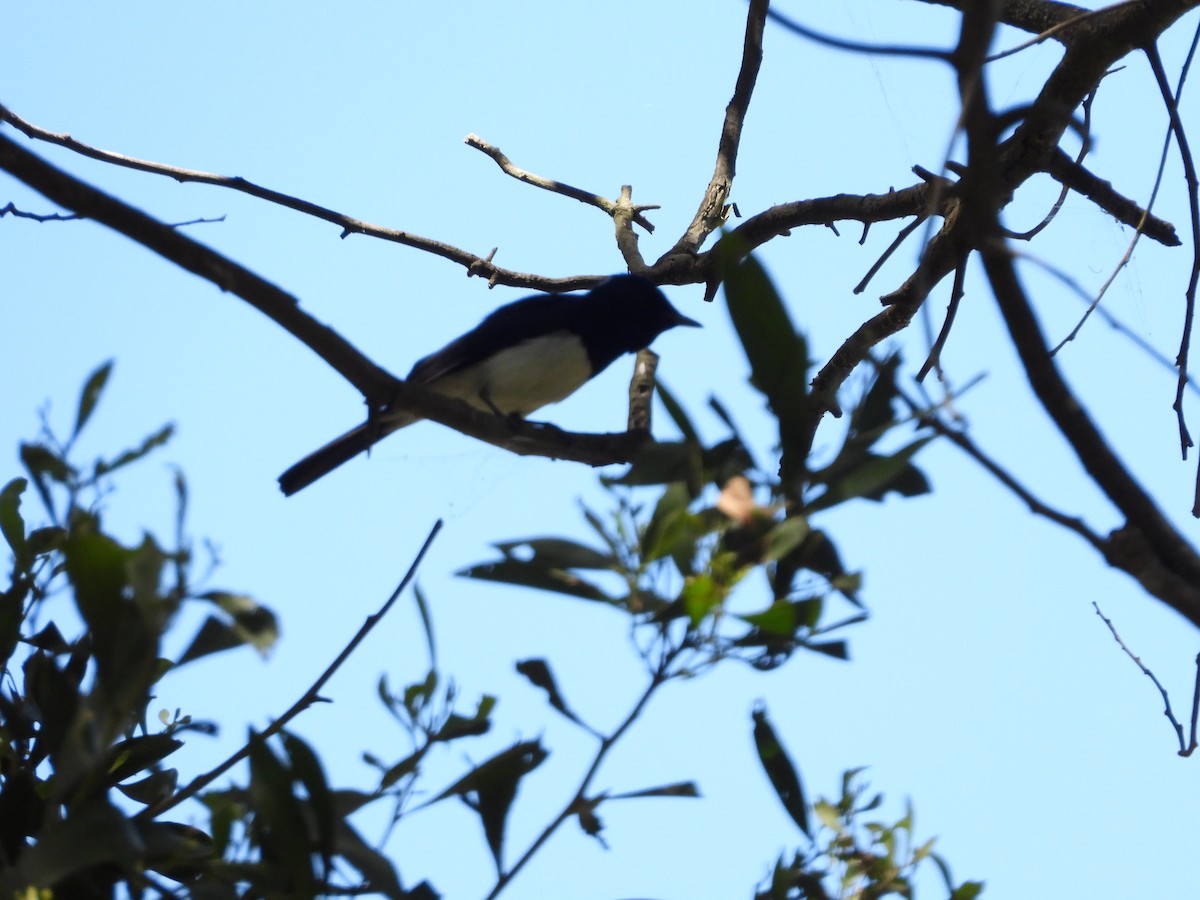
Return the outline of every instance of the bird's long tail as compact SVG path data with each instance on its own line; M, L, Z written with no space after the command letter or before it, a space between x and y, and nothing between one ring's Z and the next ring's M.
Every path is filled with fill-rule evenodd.
M278 481L282 492L289 496L301 490L369 448L390 431L366 423L347 432L300 460L279 476Z

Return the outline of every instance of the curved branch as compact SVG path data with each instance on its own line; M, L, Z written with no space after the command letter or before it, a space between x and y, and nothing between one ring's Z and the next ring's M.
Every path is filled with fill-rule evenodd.
M724 223L726 216L726 206L736 171L736 160L740 143L743 125L762 61L762 41L770 0L750 0L744 40L742 60L733 95L727 106L713 174L692 222L676 244L659 262L673 255L694 255L709 235Z
M247 269L134 208L65 173L0 134L0 167L59 205L108 226L168 260L246 301L313 350L361 393L373 414L400 408L516 453L571 460L595 466L630 462L649 437L645 433L579 434L532 422L516 421L476 410L465 403L401 381L371 361L345 339L304 312L296 298Z
M615 216L618 210L618 203L593 193L582 190L558 181L534 174L518 167L497 147L485 141L472 133L463 140L466 144L481 151L495 161L502 171L520 181L576 200L587 205L595 206L610 216ZM655 228L641 213L646 210L659 209L660 205L643 205L635 208L632 215L632 220L652 234Z
M393 242L441 257L466 268L468 276L485 278L491 287L498 284L554 293L591 288L602 281L606 275L553 278L502 268L493 264L491 254L484 257L446 243L401 230L373 224L299 198L259 185L244 178L222 175L145 160L97 148L77 140L68 134L52 132L27 122L0 103L0 121L7 122L30 138L64 147L89 158L119 166L171 178L179 182L201 183L238 191L333 224L342 229L342 237L359 234Z

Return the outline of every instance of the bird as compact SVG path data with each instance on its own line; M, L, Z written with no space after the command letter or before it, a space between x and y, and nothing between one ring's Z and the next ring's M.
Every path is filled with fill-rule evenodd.
M700 327L700 323L678 312L653 282L640 276L626 274L609 277L585 294L538 294L498 307L475 327L415 364L406 381L499 415L524 417L546 405L563 400L622 355L646 348L658 335L675 326ZM290 497L367 449L386 436L417 421L421 417L399 410L385 413L341 435L287 469L278 479L282 492Z

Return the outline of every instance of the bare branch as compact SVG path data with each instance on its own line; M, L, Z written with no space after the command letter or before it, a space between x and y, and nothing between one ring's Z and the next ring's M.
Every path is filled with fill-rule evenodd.
M1056 149L1046 168L1047 173L1062 185L1084 196L1123 224L1136 229L1142 234L1168 247L1180 246L1181 242L1173 225L1142 208L1138 204L1116 191L1111 182L1101 179L1073 160L1060 149Z
M876 56L899 56L911 58L925 58L949 62L952 56L950 51L914 46L868 44L827 35L810 28L776 10L770 10L767 15L773 22L786 30L817 43L836 49Z
M944 421L935 410L921 404L898 387L897 392L899 397L920 422L961 449L1023 502L1032 513L1077 534L1096 549L1103 551L1105 539L1087 526L1080 518L1072 516L1051 507L1042 501L997 462L980 448L964 429L955 427Z
M488 143L472 133L465 138L465 143L481 151L494 160L505 173L525 183L569 197L585 204L597 207L610 216L615 216L618 209L618 203L590 192L585 191L555 180L536 175L518 167L497 147ZM654 227L642 214L645 210L660 209L660 205L643 205L634 208L631 219L650 233L654 232Z
M39 214L25 211L17 208L14 203L10 202L0 209L0 217L11 215L17 218L22 218L42 223L46 222L71 221L83 219L79 214L65 214L57 213Z
M1187 757L1197 748L1196 733L1196 717L1197 703L1194 699L1191 741L1189 746L1185 741L1183 727L1174 716L1167 691L1149 668L1133 653L1120 636L1111 620L1103 614L1097 603L1093 600L1093 606L1097 614L1104 622L1120 647L1131 660L1136 664L1143 674L1149 677L1159 691L1164 702L1164 714L1168 719L1176 733L1179 744L1178 756ZM1200 692L1200 656L1197 661L1198 668L1197 683Z
M443 524L439 518L435 523L398 586L377 612L369 616L359 630L328 667L292 706L260 733L260 738L264 739L280 732L295 717L320 700L320 691L324 686L387 613L414 577L421 562ZM187 785L170 796L146 807L137 814L136 819L152 819L196 794L250 754L250 746L246 745L213 769L195 778Z
M552 278L498 267L492 263L491 256L483 257L449 244L397 229L383 227L259 185L245 179L178 167L140 159L97 148L77 140L68 134L50 132L24 120L0 104L0 121L6 121L29 137L64 147L87 157L120 166L172 178L180 182L202 183L238 191L334 224L342 229L342 237L359 234L386 240L436 255L465 267L468 275L486 279L491 287L500 284L548 292L563 292L591 288L604 279L605 275Z
M630 462L649 437L643 433L577 434L534 422L516 421L477 410L465 403L401 381L371 361L338 334L300 309L298 299L250 271L142 212L57 169L0 134L0 167L58 204L114 229L181 267L242 298L308 346L364 395L371 415L393 410L405 410L518 454L571 460L595 466Z
M163 223L55 167L0 134L0 167L60 206L112 228L181 267L242 298L308 345L374 404L385 403L391 395L395 378L365 358L338 334L300 311L296 298L252 272Z
M723 224L727 215L726 207L736 170L736 162L743 125L762 61L762 40L770 0L750 0L745 33L742 60L733 95L727 106L713 174L694 219L676 244L659 262L664 262L667 256L679 255L690 256L695 254L708 236Z

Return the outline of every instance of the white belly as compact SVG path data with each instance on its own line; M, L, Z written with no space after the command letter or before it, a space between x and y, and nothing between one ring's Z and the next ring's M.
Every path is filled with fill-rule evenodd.
M525 416L546 405L560 401L582 386L591 376L591 367L586 351L577 339L563 340L561 335L532 339L495 355L483 365L439 379L428 386L436 392L461 399L482 410L493 411L486 400L502 413Z

